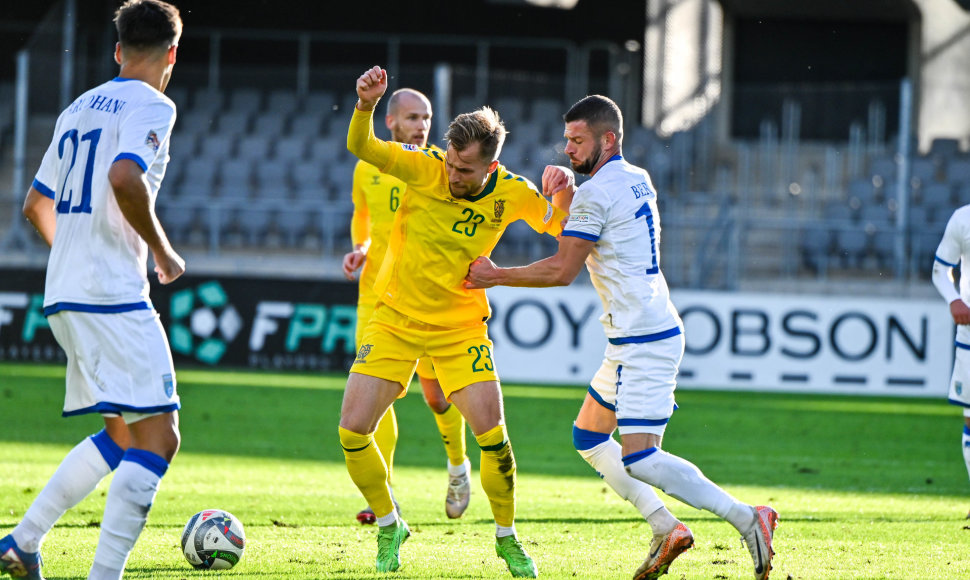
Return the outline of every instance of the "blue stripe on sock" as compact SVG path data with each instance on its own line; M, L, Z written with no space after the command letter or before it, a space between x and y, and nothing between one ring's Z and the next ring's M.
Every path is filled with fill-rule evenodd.
M624 466L627 466L638 461L647 457L658 451L658 447L652 447L647 449L627 455L622 458Z
M970 427L969 427L965 425L963 428L963 431L964 435L970 436Z
M125 452L122 448L115 443L103 428L101 431L89 437L93 442L112 471L116 469L120 463Z
M580 451L590 449L606 441L610 438L610 434L591 431L579 428L573 425L573 442L576 449Z
M123 460L136 463L144 467L161 478L166 472L169 464L165 459L158 455L149 451L141 449L129 448L124 455Z

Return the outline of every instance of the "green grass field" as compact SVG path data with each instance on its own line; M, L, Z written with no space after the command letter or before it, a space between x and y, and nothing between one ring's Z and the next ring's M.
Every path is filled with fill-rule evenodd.
M182 579L220 577L253 578L509 578L493 549L494 523L477 479L477 452L470 452L475 470L471 505L463 520L451 521L444 515L445 457L434 423L417 389L397 404L401 434L396 460L395 491L413 535L402 548L403 570L391 575L375 574L376 529L358 525L353 516L365 504L347 475L336 432L345 376L193 370L180 372L182 447L164 480L147 525L129 561L126 578ZM739 499L751 503L771 503L781 514L772 579L970 578L970 487L960 453L961 412L944 401L684 391L678 393L679 410L668 428L664 448L690 460ZM571 423L584 395L584 388L505 386L506 415L518 465L517 531L545 578L629 578L642 560L650 543L650 531L637 512L605 486L571 446ZM99 417L61 418L63 368L5 363L0 367L0 535L10 532L64 455L82 437L100 428ZM665 497L669 508L692 529L697 543L670 568L672 579L752 578L751 559L733 528L715 517ZM246 525L247 549L239 566L227 572L195 572L184 560L177 544L188 516L211 506L231 511ZM95 550L108 480L91 496L66 514L43 545L47 579L85 578Z

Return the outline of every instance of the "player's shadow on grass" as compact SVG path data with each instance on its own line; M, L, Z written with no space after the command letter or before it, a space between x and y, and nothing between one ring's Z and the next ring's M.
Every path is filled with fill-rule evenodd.
M670 420L663 442L664 449L696 464L711 479L724 486L743 486L907 492L925 481L926 493L963 493L966 474L951 452L952 433L961 423L958 410L951 410L944 401L761 393L677 391L678 410ZM180 381L182 452L204 454L344 463L337 433L345 375L273 375L245 372ZM572 425L586 389L536 389L509 389L505 399L506 422L521 477L534 475L596 478L592 470L576 453L572 439ZM23 378L7 374L3 380L26 382L8 385L0 412L0 440L71 445L102 426L96 415L62 421L63 378L35 379L25 374ZM395 403L400 432L396 458L397 466L443 469L446 457L433 416L424 403L419 388L412 386L409 395ZM469 429L465 440L477 477L478 447ZM886 445L886 433L906 434L905 445ZM266 386L259 381L288 381L281 386Z

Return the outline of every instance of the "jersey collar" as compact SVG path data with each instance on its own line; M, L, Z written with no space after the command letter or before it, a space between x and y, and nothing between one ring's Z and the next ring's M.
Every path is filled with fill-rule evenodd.
M491 176L483 189L479 194L465 198L466 200L474 202L483 198L492 192L496 186L498 178L498 167L496 170L492 172Z

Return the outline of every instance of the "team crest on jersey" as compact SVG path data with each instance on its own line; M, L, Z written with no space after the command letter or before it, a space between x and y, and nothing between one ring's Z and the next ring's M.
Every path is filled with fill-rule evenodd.
M503 199L501 200L495 200L494 205L494 216L496 220L500 220L504 214L505 206L505 200Z
M145 144L152 148L153 151L157 151L160 146L160 141L157 134L154 130L149 130L145 140Z
M962 395L963 388L962 383L961 381L956 381L954 385L956 394L958 395Z
M174 392L174 384L173 375L169 374L162 375L163 388L166 396L171 397Z
M369 355L373 346L372 344L365 344L360 347L355 363L362 363L367 361L363 360Z

